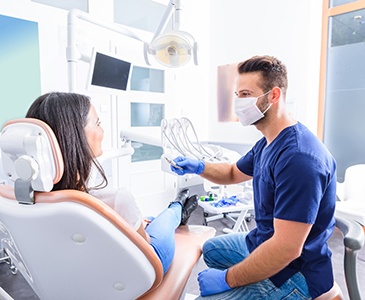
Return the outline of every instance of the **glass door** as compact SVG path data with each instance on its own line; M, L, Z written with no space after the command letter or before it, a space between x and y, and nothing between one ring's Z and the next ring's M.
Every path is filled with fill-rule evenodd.
M363 73L365 69L365 8L355 9L360 7L358 2L356 6L352 4L348 5L339 6L334 10L328 9L329 14L323 22L327 22L327 39L325 56L326 66L326 73L324 82L321 83L321 87L324 91L323 96L323 109L322 122L323 130L322 135L323 141L334 156L337 162L338 168L338 181L343 181L344 173L348 166L365 162L365 82ZM349 8L348 12L344 9Z

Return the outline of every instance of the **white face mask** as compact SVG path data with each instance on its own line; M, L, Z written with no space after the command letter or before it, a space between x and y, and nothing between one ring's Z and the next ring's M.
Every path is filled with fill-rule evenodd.
M257 97L241 98L235 98L234 101L234 107L235 113L237 116L242 125L245 126L251 125L261 119L266 115L264 115L272 105L271 103L266 110L262 112L259 109L256 104L258 99L259 98L266 95L271 92L271 90Z

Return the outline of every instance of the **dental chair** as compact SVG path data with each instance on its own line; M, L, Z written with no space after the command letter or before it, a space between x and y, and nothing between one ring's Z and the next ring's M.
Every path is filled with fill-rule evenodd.
M343 241L345 250L344 253L344 273L347 290L350 300L362 300L362 298L359 286L359 281L357 275L357 255L359 250L364 246L364 242L365 236L361 226L359 223L350 218L345 218L336 216L336 226L340 231L343 236ZM335 281L333 288L328 292L315 299L317 300L341 300L345 299L343 293L337 283Z
M362 225L365 231L365 164L358 164L349 167L346 169L345 174L344 183L337 183L337 197L339 201L336 202L336 215L342 217L351 218L358 222Z
M162 299L183 299L185 285L192 270L200 257L202 244L216 233L212 227L200 226L180 226L176 231L176 254L169 270L163 277L163 269L160 261L152 247L111 208L89 194L74 190L51 191L54 185L61 179L63 172L63 162L59 147L55 137L48 125L41 121L29 118L11 121L5 124L1 132L0 141L2 164L5 172L13 184L0 184L0 229L4 236L0 242L3 253L2 261L6 261L14 273L19 270L39 298L48 300L93 299L137 299L141 300Z
M364 233L359 223L351 219L345 218L336 217L336 227L339 228L343 235L344 239L345 252L344 255L344 265L345 279L350 300L361 300L362 298L361 293L359 287L359 281L357 275L357 251L363 248L364 244Z

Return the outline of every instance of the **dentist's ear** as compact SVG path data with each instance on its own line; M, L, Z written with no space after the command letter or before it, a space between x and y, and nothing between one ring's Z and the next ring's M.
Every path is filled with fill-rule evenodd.
M277 103L281 98L282 96L282 92L280 88L278 87L274 87L271 92L272 96L271 100L269 101L273 104Z

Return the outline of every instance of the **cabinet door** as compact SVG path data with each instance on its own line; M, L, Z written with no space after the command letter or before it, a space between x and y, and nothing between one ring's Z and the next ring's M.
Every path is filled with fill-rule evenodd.
M161 141L161 132L160 125L162 119L176 117L171 109L174 107L174 98L173 87L175 83L173 72L169 70L163 70L133 65L132 75L130 81L130 90L118 99L117 105L118 115L123 116L119 118L119 128L121 132L126 131L130 136L135 151L129 161L121 160L118 169L119 185L128 187L135 197L140 208L145 215L156 215L168 206L175 196L176 190L176 176L162 171L161 166L161 156L163 152Z

